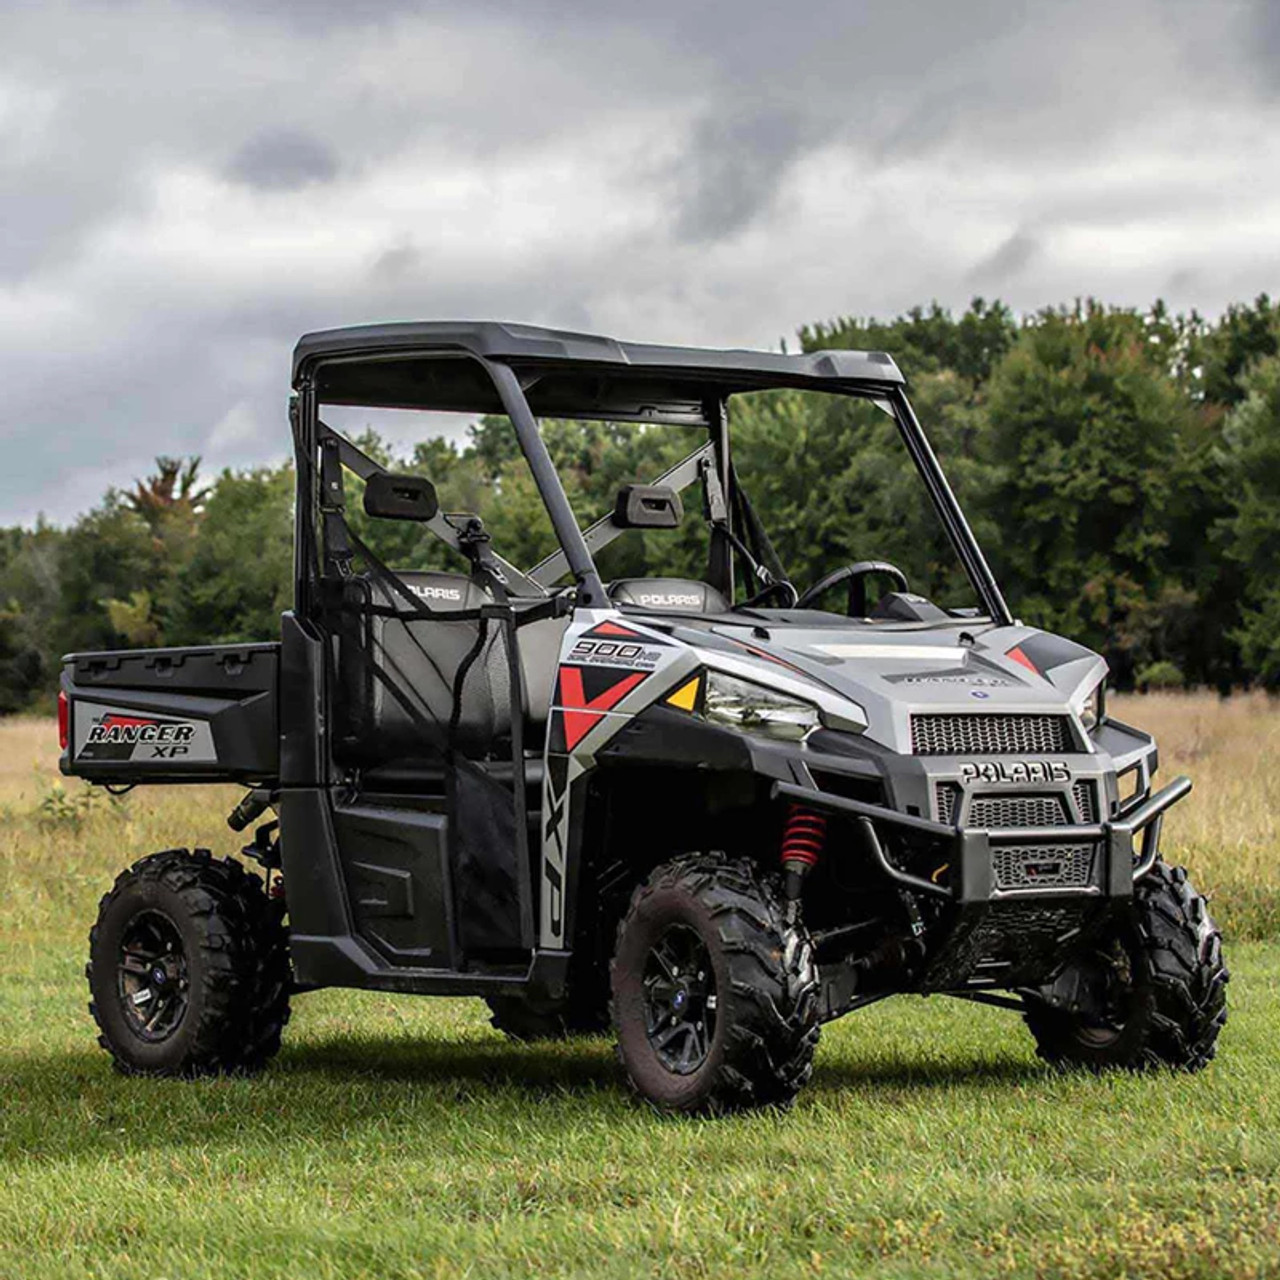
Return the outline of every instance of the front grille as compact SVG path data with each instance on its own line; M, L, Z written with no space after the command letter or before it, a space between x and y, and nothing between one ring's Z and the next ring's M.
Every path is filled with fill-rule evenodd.
M1072 791L1080 822L1093 823L1098 821L1097 789L1094 782L1086 780L1079 780L1073 784Z
M1095 849L1090 845L1067 846L1016 846L996 847L992 849L993 867L996 888L1002 891L1053 888L1081 888L1089 885Z
M1019 827L1045 827L1067 825L1069 820L1062 797L1054 795L978 795L971 801L967 826L988 829Z
M919 755L996 755L1063 753L1073 750L1068 718L1064 716L1029 714L918 714L911 717L912 752Z

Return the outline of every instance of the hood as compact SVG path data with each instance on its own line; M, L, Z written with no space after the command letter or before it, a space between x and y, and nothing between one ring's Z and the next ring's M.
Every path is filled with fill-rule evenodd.
M727 668L745 676L744 662L755 666L754 679L775 686L799 677L859 706L866 723L864 735L897 752L910 753L910 716L916 713L1076 714L1106 671L1105 661L1094 652L1056 635L1021 626L958 625L934 627L852 625L847 627L789 625L748 628L715 624L692 641L704 651L708 666L719 665L715 654L722 654Z

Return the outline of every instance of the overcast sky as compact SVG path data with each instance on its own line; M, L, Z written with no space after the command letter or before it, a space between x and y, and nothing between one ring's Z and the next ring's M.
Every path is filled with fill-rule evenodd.
M850 313L888 315L934 298L960 308L976 293L1027 310L1090 293L1116 303L1167 302L1208 312L1280 287L1280 5L1273 0L1084 0L699 3L695 0L521 0L186 0L0 0L0 439L0 523L67 520L148 469L154 454L201 453L208 469L270 461L285 455L289 351L302 331L351 323L408 318L508 318L653 341L772 346L806 322Z

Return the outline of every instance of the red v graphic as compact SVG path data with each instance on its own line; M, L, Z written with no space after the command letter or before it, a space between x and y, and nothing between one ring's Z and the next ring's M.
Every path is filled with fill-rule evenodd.
M561 666L560 671L560 702L563 709L566 748L570 750L603 718L603 713L609 710L646 678L646 672L628 674L589 701L585 697L581 667Z

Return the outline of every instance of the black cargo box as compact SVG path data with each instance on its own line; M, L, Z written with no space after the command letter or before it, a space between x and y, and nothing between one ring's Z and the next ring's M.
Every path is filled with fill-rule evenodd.
M278 773L278 724L279 642L70 654L63 659L62 694L67 700L67 742L60 762L63 773L106 783L201 781L270 782Z

